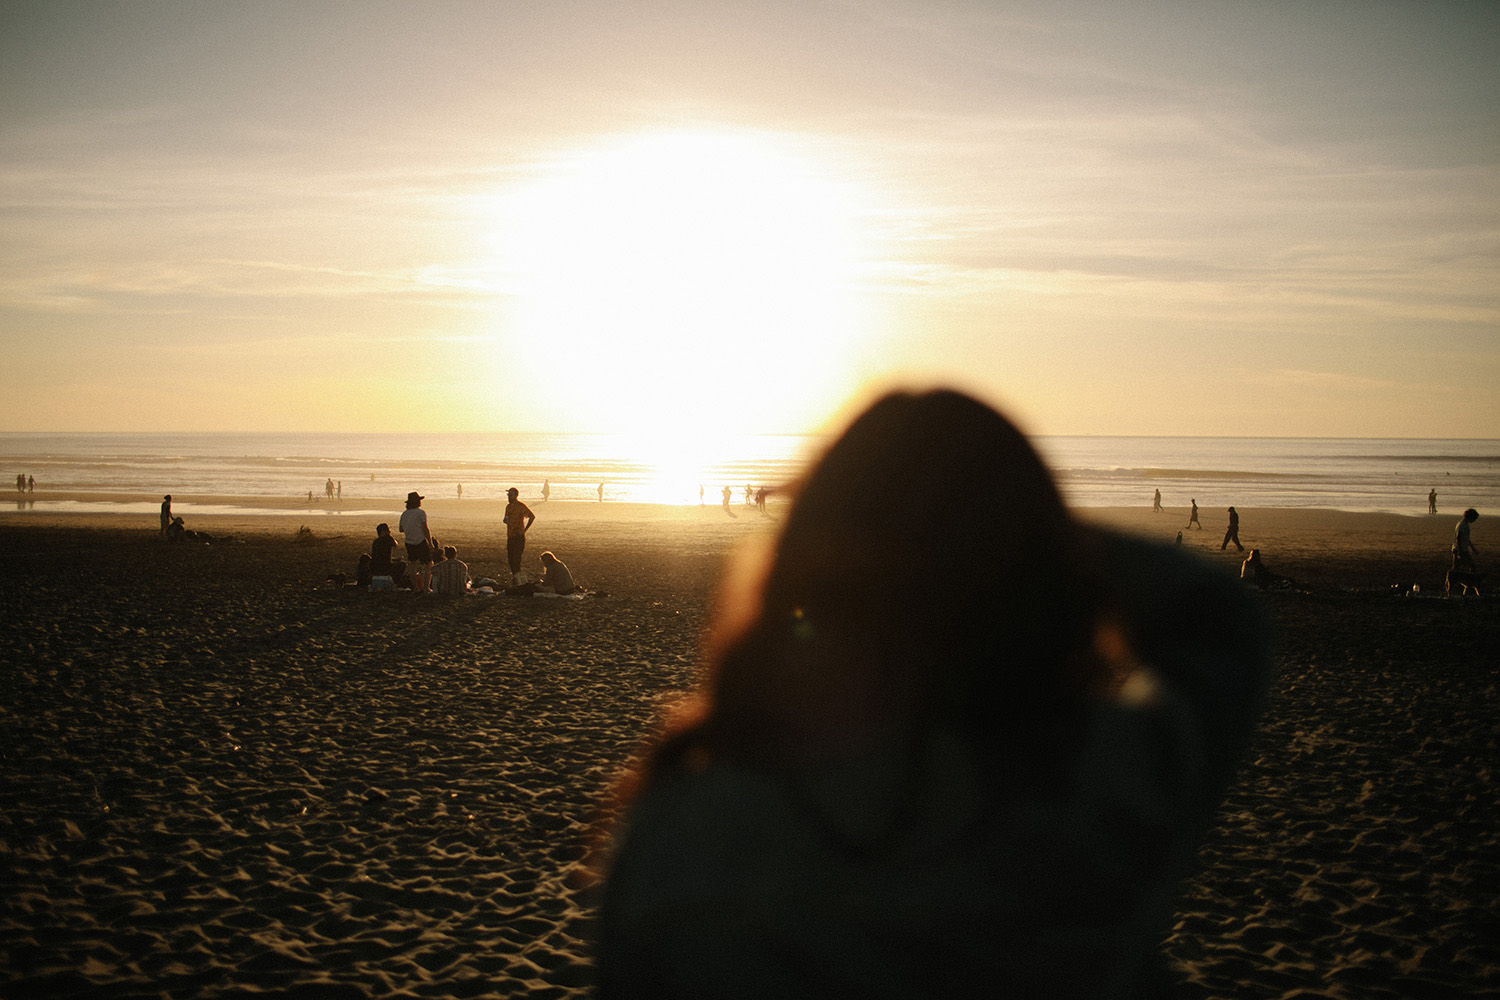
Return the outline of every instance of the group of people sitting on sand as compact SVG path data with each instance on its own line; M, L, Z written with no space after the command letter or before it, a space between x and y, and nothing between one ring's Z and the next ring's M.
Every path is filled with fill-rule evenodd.
M397 526L404 538L406 559L395 557L397 543L388 523L379 523L369 553L359 558L355 587L370 590L409 589L419 594L431 592L442 596L459 596L477 592L504 593L515 596L531 596L535 594L570 595L580 592L567 566L550 551L541 552L542 577L534 581L520 569L526 534L536 517L519 499L519 490L511 488L504 521L507 527L507 558L510 571L509 581L502 585L491 579L472 580L466 563L458 558L456 546L439 544L428 523L426 512L420 505L424 497L412 490Z

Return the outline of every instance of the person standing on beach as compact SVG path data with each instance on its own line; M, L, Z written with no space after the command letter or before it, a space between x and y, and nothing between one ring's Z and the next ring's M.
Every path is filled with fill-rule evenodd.
M1234 507L1230 506L1228 510L1229 519L1227 531L1221 544L1221 551L1225 550L1230 541L1233 541L1239 551L1243 552L1244 548L1238 537L1239 517Z
M599 907L596 992L601 1000L680 1000L691 997L988 997L1132 998L1168 992L1159 943L1173 920L1177 892L1254 732L1273 666L1265 616L1240 582L1177 549L1091 527L1071 514L1037 453L1010 421L972 398L943 391L885 397L855 420L805 477L775 539L753 558L759 572L731 575L706 643L706 669L691 710L677 716L629 779ZM918 566L940 553L959 588L891 586L889 566ZM923 513L891 531L891 484L901 484L903 508Z
M426 512L420 506L423 497L414 490L408 494L405 508L397 524L404 538L413 591L418 594L426 593L430 584L431 567L434 557Z
M1190 519L1185 528L1191 528L1195 526L1202 531L1202 526L1199 520L1199 514L1195 497L1191 501Z
M1479 515L1475 509L1468 508L1456 526L1454 543L1452 548L1453 566L1459 569L1465 569L1471 572L1477 572L1477 550L1471 539L1471 526Z
M1428 511L1429 515L1433 515L1437 513L1437 495L1435 489L1429 491L1428 502Z
M1160 490L1157 488L1154 492L1153 505L1153 512L1162 512L1163 508L1162 507Z
M541 495L544 502L550 501L550 480L544 478L544 483L541 489Z
M598 502L603 502L604 496L604 484L602 481L598 486Z
M535 516L529 507L519 500L519 490L513 487L507 490L508 502L505 509L503 520L507 530L507 560L513 583L521 569L522 555L524 551L527 531L535 520Z
M172 495L165 495L160 508L160 533L162 540L166 540L168 532L172 522L171 504L172 500Z
M35 487L35 481L34 476L28 475L27 480L28 487L27 492L30 493L34 493Z

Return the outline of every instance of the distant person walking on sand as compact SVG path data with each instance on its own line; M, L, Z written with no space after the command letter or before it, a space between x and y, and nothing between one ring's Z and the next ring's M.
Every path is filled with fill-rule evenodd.
M325 493L328 500L332 501L334 499L335 489L333 480L329 477L326 482L325 487Z
M726 511L729 509L731 497L731 488L728 486L724 486L722 492L723 501L722 502L723 507Z
M1233 541L1239 551L1245 551L1238 537L1239 517L1234 507L1230 506L1228 510L1229 520L1227 529L1221 547L1221 551L1227 548L1228 542Z
M508 501L503 518L507 531L507 560L513 583L520 570L527 532L535 519L535 516L528 506L519 500L519 490L513 487L507 490Z
M462 596L467 592L469 577L468 566L457 558L457 552L455 546L444 546L443 551L444 560L435 565L432 574L432 588L434 593L445 596Z
M34 493L35 487L35 481L34 476L28 476L27 479L28 489L28 493Z
M160 508L160 533L163 540L167 538L168 532L172 522L172 514L171 509L172 495L165 495Z
M1198 507L1195 498L1191 500L1190 518L1186 528L1191 528L1195 526L1202 531L1202 526L1199 517Z
M601 482L598 486L598 502L603 502L604 496L604 483Z
M463 493L463 488L461 483L456 486L457 495L457 499L461 501Z
M541 495L544 502L550 501L550 480L544 479L544 483L541 489Z
M342 495L342 482L341 480L336 483L336 497L341 503Z
M25 486L25 474L18 473L16 477L16 488L18 493L24 492Z
M1429 515L1433 515L1437 513L1437 495L1435 489L1429 491L1428 500L1428 511Z
M568 567L550 551L543 551L540 556L543 572L542 578L538 585L539 589L561 595L567 595L573 593L576 587Z
M1161 499L1161 494L1159 489L1156 489L1154 493L1153 506L1153 512L1162 512L1163 509Z
M1475 509L1469 508L1464 513L1455 530L1455 540L1452 548L1453 564L1454 568L1465 569L1471 572L1477 571L1477 550L1471 539L1471 526L1479 515Z
M412 490L408 495L405 508L397 524L404 538L413 591L419 594L424 593L429 589L432 562L435 555L432 550L431 537L426 512L419 506L424 497Z

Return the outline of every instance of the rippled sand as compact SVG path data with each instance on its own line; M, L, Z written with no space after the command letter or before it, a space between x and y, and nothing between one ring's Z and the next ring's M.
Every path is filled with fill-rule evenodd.
M582 868L604 793L650 727L659 706L695 681L694 654L725 552L773 525L746 508L658 511L555 504L541 514L528 557L554 547L596 595L582 601L429 598L326 589L324 575L352 567L374 524L313 525L320 542L293 545L297 519L213 520L197 527L240 536L242 544L171 547L155 540L154 523L0 514L0 541L11 558L0 617L0 996L224 996L250 989L320 997L588 996L590 904ZM1417 581L1433 592L1431 547L1452 524L1362 515L1242 515L1242 539L1264 545L1273 568L1305 580L1303 589L1265 596L1282 629L1281 672L1272 706L1165 944L1192 997L1500 995L1500 936L1491 888L1500 882L1496 783L1500 601L1396 596ZM437 535L458 545L477 576L497 572L504 559L494 511L477 506L433 512ZM1211 527L1186 543L1230 566ZM1138 511L1113 518L1150 534L1163 529Z

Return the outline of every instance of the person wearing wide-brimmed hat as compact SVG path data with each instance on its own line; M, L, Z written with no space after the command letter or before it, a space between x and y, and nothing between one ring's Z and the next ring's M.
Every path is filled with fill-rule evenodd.
M418 593L426 592L429 585L433 555L426 513L420 506L423 497L414 490L408 494L405 508L399 520L399 529L404 537L411 574L413 590Z

